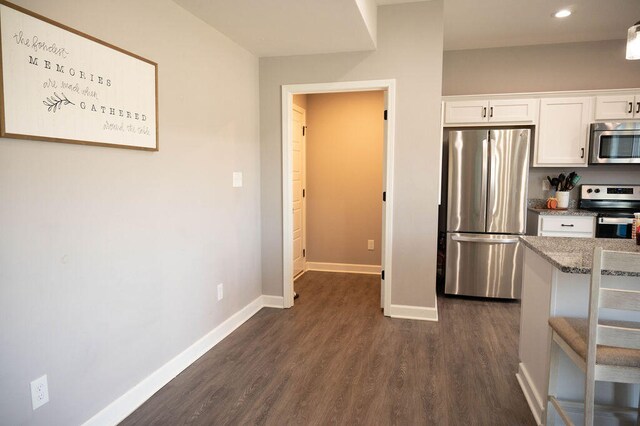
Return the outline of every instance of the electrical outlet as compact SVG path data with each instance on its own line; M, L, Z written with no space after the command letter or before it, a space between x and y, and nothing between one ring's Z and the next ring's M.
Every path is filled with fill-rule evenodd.
M368 240L368 249L369 251L373 251L374 249L374 240Z
M223 298L223 283L219 283L217 287L217 297L218 301L222 300Z
M43 376L31 382L30 387L31 385L32 406L34 411L35 410L49 401L47 377L48 376L44 375Z
M545 191L549 191L550 189L550 184L548 180L547 179L543 179L542 182L542 190Z

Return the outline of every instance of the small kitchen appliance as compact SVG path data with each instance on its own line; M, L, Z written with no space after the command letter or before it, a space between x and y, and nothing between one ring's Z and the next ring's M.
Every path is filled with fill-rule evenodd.
M591 123L590 151L589 164L640 164L640 122L626 122L622 123ZM639 101L635 107L630 102L630 108L636 108L640 114L640 103Z
M640 186L632 185L585 185L581 185L581 190L579 204L579 208L592 211L597 212L595 234L597 238L631 238L634 218L634 212L640 212Z

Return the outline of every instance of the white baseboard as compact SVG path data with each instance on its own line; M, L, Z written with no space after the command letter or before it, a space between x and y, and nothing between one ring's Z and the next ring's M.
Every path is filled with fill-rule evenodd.
M542 426L542 417L546 415L546 408L543 404L539 395L532 383L530 376L524 364L519 362L518 370L516 377L531 411L537 424Z
M341 272L351 273L372 274L381 274L381 266L379 265L348 264L340 263L307 262L306 263L306 270L311 271Z
M264 307L275 308L283 308L284 306L284 299L282 296L278 296L262 295L262 306Z
M236 313L230 317L192 345L143 380L84 423L85 426L117 425L154 394L180 373L264 307L283 307L283 297L262 295L258 297Z
M394 318L403 319L423 320L430 321L438 321L437 304L434 308L428 307L413 306L403 305L396 305L392 304L390 307L390 317Z

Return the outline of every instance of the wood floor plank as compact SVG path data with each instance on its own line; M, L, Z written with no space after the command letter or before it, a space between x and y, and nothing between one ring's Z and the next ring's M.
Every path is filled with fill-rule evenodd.
M380 292L379 277L370 275L317 272L308 272L296 281L296 290L301 296L289 310L263 309L174 379L123 421L122 425L240 425L322 425L326 424L355 425L531 425L535 424L515 377L519 326L519 303L460 298L438 297L440 322L432 322L392 319L383 316L379 306Z

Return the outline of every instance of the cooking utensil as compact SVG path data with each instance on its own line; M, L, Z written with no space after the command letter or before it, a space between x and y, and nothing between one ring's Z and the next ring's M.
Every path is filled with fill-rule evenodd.
M571 172L567 178L567 191L570 191L573 186L573 178L577 177L576 176L576 172ZM568 187L571 186L571 188Z
M575 175L571 181L569 185L569 190L573 189L581 179L581 176L577 175Z

